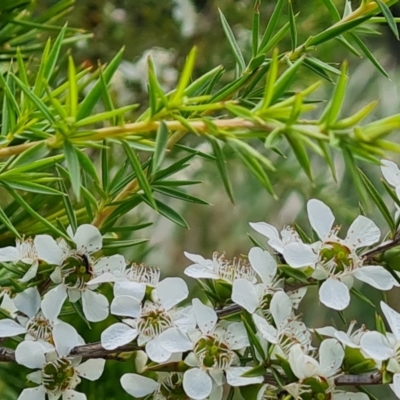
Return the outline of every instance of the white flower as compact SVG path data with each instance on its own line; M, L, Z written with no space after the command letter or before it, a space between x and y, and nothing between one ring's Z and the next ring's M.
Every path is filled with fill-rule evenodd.
M270 343L275 345L274 352L287 359L291 347L296 344L300 344L304 351L309 351L311 348L311 334L303 322L297 320L293 313L293 306L290 298L284 291L278 291L273 296L270 305L270 313L274 324L268 322L266 319L256 314L253 314L253 319L256 326L262 337Z
M39 369L28 375L27 379L39 385L33 388L24 389L17 400L45 400L46 394L51 399L58 399L60 396L64 400L74 399L79 400L85 400L87 396L74 390L76 386L80 383L80 376L93 381L99 379L104 369L105 360L101 359L91 359L81 364L80 365L81 357L72 358L68 357L70 350L80 343L79 336L73 328L67 329L59 329L62 327L55 325L53 333L55 348L49 345L44 346L44 342L36 341L24 341L17 347L15 355L18 363L32 369Z
M107 298L103 295L95 292L96 286L90 282L93 278L107 273L111 273L117 270L122 272L125 268L125 258L120 255L100 258L94 264L89 255L101 249L102 238L98 229L91 225L80 225L73 236L71 230L68 231L76 245L76 249L70 249L64 241L56 242L50 235L37 235L34 241L40 258L52 265L57 265L51 276L52 280L59 285L47 292L43 298L42 307L47 309L51 312L58 315L67 297L72 303L82 299L82 306L84 314L88 321L95 322L104 320L109 314L109 306Z
M187 276L198 279L204 279L223 280L231 284L237 279L244 279L253 282L255 281L255 272L246 261L242 260L241 258L230 261L225 258L224 254L220 256L217 252L213 252L213 259L204 259L202 256L184 252L185 256L194 263L185 269L184 272Z
M353 332L353 330L356 324L356 321L352 321L349 326L347 332L340 331L331 326L320 328L314 330L321 335L326 336L333 337L337 339L344 346L352 348L361 348L360 343L362 337L367 331L364 325L359 329L358 329Z
M279 233L277 229L273 226L264 222L260 222L256 223L250 223L250 226L259 233L268 238L268 245L270 246L279 253L282 254L285 247L289 244L295 242L300 242L301 240L298 234L294 229L290 227L286 227Z
M135 297L136 291L119 292L124 293L115 297L111 306L111 313L120 316L126 316L131 318L124 319L123 323L116 323L107 328L101 335L102 346L107 349L114 349L130 342L138 337L138 346L146 345L146 352L150 359L156 362L165 362L175 353L191 350L192 344L186 335L187 331L194 329L195 323L192 313L191 306L175 310L172 308L188 297L188 289L186 283L180 278L167 278L157 284L152 294L156 302L148 301L142 307L141 303L144 293L141 298Z
M37 252L32 239L22 239L24 240L16 239L16 247L10 246L4 248L0 248L0 263L5 262L12 262L15 264L21 262L30 266L24 275L20 280L22 282L27 282L35 277L38 269L39 264L39 260Z
M400 171L398 167L394 162L387 160L382 159L381 162L381 170L384 177L389 184L395 188L396 194L400 200ZM395 216L396 221L400 215L400 208L397 203L395 203L396 211Z
M393 383L389 385L390 387L393 391L397 397L398 398L400 399L400 373L397 373L393 375Z
M252 314L259 308L267 316L269 312L269 306L272 295L280 288L280 282L276 279L277 269L277 263L268 252L256 247L250 249L248 256L251 266L261 280L261 283L251 282L245 279L236 279L233 284L232 295L232 301L239 305ZM306 293L307 288L302 288L296 291L288 293L294 304L294 308L296 308Z
M286 246L283 253L286 262L293 268L310 267L314 268L313 278L326 281L322 283L319 292L320 301L325 305L336 310L343 310L349 305L350 299L349 287L353 286L353 277L380 290L389 290L397 283L390 273L381 266L371 265L363 265L363 258L357 253L358 249L376 243L380 237L380 231L374 222L363 216L358 216L351 225L344 240L337 236L339 228L333 227L334 217L331 209L319 200L313 199L307 203L308 216L312 227L319 237L321 241L311 245L300 242L292 243Z
M252 368L250 367L235 367L233 365L238 363L238 358L235 352L244 348L249 345L247 334L243 324L239 322L232 323L225 328L217 325L218 316L211 307L206 306L197 299L192 299L193 311L198 326L201 332L192 334L192 339L194 344L192 353L185 359L185 363L193 367L184 373L183 380L183 386L186 394L193 399L199 400L207 398L215 388L224 384L224 372L226 375L226 380L230 386L242 386L263 382L263 376L249 378L241 376Z
M331 394L331 398L335 400L368 400L368 396L362 393L348 393L334 390L334 378L340 372L340 368L344 358L344 351L342 347L336 339L327 339L322 342L319 351L319 362L302 351L301 347L298 343L290 348L289 361L292 371L299 380L299 382L290 384L284 387L296 400L301 400L305 394L313 398L319 398L318 394L321 394L321 399L323 394Z

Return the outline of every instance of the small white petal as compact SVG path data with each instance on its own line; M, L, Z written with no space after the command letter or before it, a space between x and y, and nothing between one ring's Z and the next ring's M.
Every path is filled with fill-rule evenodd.
M249 342L247 333L244 324L241 322L234 322L229 325L226 331L225 342L229 345L232 350L239 350L249 346Z
M22 334L26 332L26 329L19 324L13 320L9 319L3 319L1 320L0 321L0 338L3 338L16 336Z
M188 276L197 279L218 279L219 275L213 271L212 266L212 264L209 266L198 264L193 264L184 269L184 274Z
M126 263L125 259L122 255L116 254L109 257L103 257L97 260L93 268L96 276L100 275L104 273L115 273L120 272L122 273L125 269Z
M39 292L36 287L31 287L16 295L14 299L14 303L17 308L27 316L30 318L34 316L39 311L41 303L41 298Z
M364 216L360 215L354 221L351 225L349 229L345 240L346 244L350 245L357 249L358 248L371 245L379 241L381 234L379 229L373 221L369 219Z
M268 323L265 319L256 314L253 314L253 319L256 326L259 331L263 337L264 339L273 344L277 344L278 342L278 332L276 328Z
M247 311L252 314L253 314L260 304L260 293L258 289L257 291L257 286L245 279L238 279L234 281L232 291L232 301L242 307Z
M243 386L261 383L265 380L263 376L251 377L242 377L243 374L251 370L253 367L232 367L226 370L227 380L228 384L234 387Z
M15 353L16 362L29 368L33 369L37 369L42 368L45 363L45 356L44 351L42 346L39 342L33 341L22 341L17 347Z
M336 331L334 335L334 337L335 337L344 345L351 348L359 348L360 346L353 342L349 336L344 332L340 331Z
M307 287L302 287L304 288L300 288L293 291L287 292L287 294L291 300L293 309L298 309L300 303L306 294L307 292Z
M387 160L383 159L382 161L381 159L381 170L384 177L389 184L395 187L400 185L400 171L398 167L394 162Z
M381 266L364 266L355 270L352 274L355 277L359 280L369 284L373 287L382 290L390 290L396 282L392 275L385 269Z
M292 303L289 297L286 293L282 291L278 291L273 295L270 306L270 311L276 325L279 330L279 326L291 316L292 312Z
M211 332L214 328L217 322L218 318L216 312L212 308L207 306L202 303L199 299L196 298L192 300L193 309L196 321L198 326L204 335L205 334Z
M337 373L343 361L344 357L344 352L343 348L339 342L335 339L325 339L321 344L319 349L320 361L320 367L322 375L329 378L330 377Z
M41 370L37 370L33 372L26 375L26 379L29 381L36 383L40 385L41 384L43 380L42 379L42 372Z
M19 396L17 400L45 400L45 394L46 394L45 390L43 386L39 386L37 387L24 389Z
M63 284L60 284L45 294L41 304L41 308L44 316L51 321L54 321L58 316L65 301L67 297L67 292Z
M114 298L111 304L111 314L121 316L126 316L134 318L139 318L141 311L141 302L135 298L130 296L118 296Z
M400 374L398 373L397 373L393 375L393 382L390 386L391 388L399 399L400 397Z
M99 293L94 292L90 290L85 290L82 295L82 301L83 311L88 321L94 322L98 322L106 319L109 313L109 304L107 298L103 295Z
M78 227L73 239L77 246L77 250L81 252L90 253L96 252L101 249L102 245L102 237L100 232L95 226L88 224L84 224Z
M382 301L381 301L380 305L383 312L391 329L397 340L400 340L400 314Z
M105 359L99 358L97 359L90 359L83 363L77 366L76 369L79 375L80 376L91 381L94 381L100 378L104 370L105 363Z
M125 324L121 323L117 323L110 326L103 331L101 335L101 341L102 347L108 350L113 350L130 342L136 338L138 334L137 330L132 328Z
M64 391L62 395L62 400L87 400L87 398L85 394L80 392L75 391L75 390L68 389ZM49 396L49 400L54 400L50 398Z
M350 295L348 287L343 283L336 279L329 278L324 282L323 282L319 290L319 296L321 303L330 308L337 310L343 310L349 305L350 301Z
M368 400L370 399L369 396L364 393L358 392L359 393L351 392L334 392L332 395L332 400Z
M165 348L168 352L173 353L182 352L192 350L193 344L191 340L178 328L170 328L160 334L158 338L158 341L164 349Z
M159 339L159 337L156 338L151 340L146 343L145 349L147 354L149 358L150 359L155 362L160 363L166 362L171 356L171 352L170 352L162 346L162 344Z
M311 225L313 229L321 240L325 238L332 228L335 218L330 208L325 204L321 201L316 199L312 199L308 201L307 206L308 217Z
M319 365L317 361L311 357L304 354L301 348L301 344L295 344L290 348L289 357L289 361L291 368L293 372L299 379L303 379L314 376L318 375L319 371Z
M114 274L110 273L104 273L92 279L85 284L90 285L98 285L98 284L114 282L118 279Z
M185 372L183 378L183 387L187 395L191 398L195 400L202 400L207 398L210 394L212 390L212 381L207 373L197 368L193 368Z
M28 282L34 278L36 277L39 265L37 260L35 260L30 267L19 281L22 282Z
M39 259L43 260L49 264L56 265L61 265L61 264L65 257L65 253L60 247L58 243L49 235L37 235L34 240L34 245L36 249L37 253Z
M117 279L114 285L114 296L118 296L125 295L134 297L140 301L142 300L145 294L146 286L144 283L132 282L125 279Z
M80 344L79 336L75 328L68 324L64 322L59 320L54 326L53 331L53 337L55 346L60 357L67 356L73 348Z
M146 396L158 390L159 386L158 382L146 377L137 374L127 373L122 376L120 380L122 386L125 391L132 396L136 398L141 398Z
M173 320L175 325L180 328L181 331L186 332L192 331L196 326L196 322L193 311L193 307L192 306L188 306L186 307L180 308L173 312Z
M378 332L367 332L361 337L360 343L362 350L370 357L377 361L383 361L389 359L395 355L395 351L390 345L388 340L385 336Z
M0 262L14 262L19 261L19 255L17 250L16 247L10 246L4 248L0 248Z
M156 292L159 299L161 303L166 310L169 310L183 300L187 298L189 291L186 282L181 278L166 278L157 284L156 288Z
M249 223L250 226L256 231L269 239L275 238L273 239L279 239L279 233L277 229L273 226L264 222L259 222L257 223Z
M313 250L311 246L303 243L298 242L294 242L289 244L285 247L283 251L283 255L288 265L294 268L299 268L309 266L313 267L318 260L318 256Z
M188 252L184 252L184 255L190 260L195 263L200 264L206 264L208 260L205 259L200 255L193 254Z
M317 333L323 336L335 337L336 332L338 332L334 327L330 326L325 326L327 327L318 328L314 329Z
M69 289L68 292L68 298L71 303L73 303L79 300L81 297L82 292L79 290L73 289Z
M277 272L277 263L269 253L269 252L265 251L258 247L254 247L250 249L248 256L250 263L252 267L260 277L263 283L270 286Z

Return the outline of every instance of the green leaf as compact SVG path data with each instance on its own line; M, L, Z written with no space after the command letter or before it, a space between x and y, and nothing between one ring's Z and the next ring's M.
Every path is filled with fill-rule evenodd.
M234 204L234 201L232 187L229 178L226 166L226 161L225 156L216 138L209 136L207 138L212 146L214 155L216 159L217 168L223 183L226 192L232 203Z
M164 158L167 147L168 140L169 136L169 132L167 126L165 122L161 121L156 135L156 145L152 160L152 169L153 173L158 171Z
M257 56L258 50L259 31L260 19L260 14L259 9L261 2L261 0L255 0L254 3L253 21L252 24L252 55L253 57Z
M322 1L335 21L340 21L341 18L339 13L335 5L332 0L322 0Z
M373 201L376 205L380 211L382 215L388 224L393 235L396 230L396 225L394 220L391 215L391 214L383 200L380 194L365 174L359 169L359 173L364 184Z
M275 83L274 86L273 96L271 102L272 103L276 102L284 93L289 87L294 80L297 75L299 69L303 62L304 58L299 58L296 62L289 67L278 79Z
M72 188L75 195L78 201L80 201L81 181L81 176L79 158L77 150L69 141L65 141L63 149L64 149L65 158L70 178Z
M122 116L128 112L133 110L137 108L139 106L135 104L104 112L89 116L75 123L75 127L81 127L94 124L111 119L114 119L115 117Z
M389 28L391 29L397 40L399 40L399 34L398 30L397 25L391 12L385 2L381 0L375 0L379 7L388 24Z
M112 227L111 230L113 232L117 232L130 233L134 231L140 230L148 227L154 224L151 222L146 222L148 223L144 223L135 225L124 226Z
M69 110L69 116L75 118L77 114L78 106L78 90L76 76L76 70L74 61L71 55L68 58L68 76L69 88L67 98L67 106Z
M47 83L50 79L53 73L58 61L59 55L63 42L67 28L66 24L61 30L59 34L54 42L51 47L51 49L46 60L43 76Z
M94 85L79 106L79 108L76 119L78 121L88 116L91 112L101 97L103 90L103 82L99 79ZM104 70L103 74L104 80L107 84L111 81L111 79L118 67L120 63L124 49L121 49Z
M187 57L183 70L180 76L176 90L173 94L171 101L172 104L176 105L181 103L184 92L190 82L195 63L196 56L197 52L197 48L194 46Z
M176 224L185 228L189 229L189 226L185 219L176 211L171 208L165 204L155 199L156 206L155 209L162 215L168 219ZM148 199L143 197L143 200L149 205L150 205Z
M252 323L250 315L245 311L243 311L241 315L242 320L244 324L249 340L251 347L256 349L262 360L266 360L266 355L262 346L252 327L253 323ZM253 354L254 360L258 360L257 359Z
M278 57L279 53L276 48L273 52L272 59L270 63L265 86L264 91L262 102L260 104L260 108L261 112L266 110L270 104L274 94L274 87L278 74L279 62Z
M225 17L220 9L219 8L220 21L221 19L222 26L227 39L232 51L238 67L239 69L239 75L241 75L245 69L246 65L243 56L239 47L232 31Z
M309 282L306 274L298 269L294 268L284 265L280 265L278 270L283 272L286 276L294 278L296 280L308 286Z
M66 194L65 196L62 196L62 198L67 217L72 230L75 233L77 229L78 225L76 216L74 208L72 204L68 195L68 192L64 182L61 180L58 182L60 191ZM58 170L59 176L61 176L59 171Z
M4 212L3 208L0 207L0 220L5 227L14 234L16 238L21 239L21 236L17 230L7 216L8 215Z
M270 40L273 34L280 19L281 14L285 0L278 0L276 3L274 10L269 21L266 29L261 40L260 47L259 45L260 53L265 52L264 48L269 45Z
M81 149L75 148L75 151L78 157L80 165L83 169L95 182L99 182L99 180L96 169L92 162L85 152Z
M363 301L369 305L374 308L376 308L376 307L372 301L367 297L364 295L358 290L353 287L350 290L351 294Z
M288 0L289 20L290 27L291 43L291 48L293 52L296 49L297 45L297 30L296 25L295 16L293 11L292 0Z
M136 154L125 140L123 140L122 143L124 150L127 155L133 170L134 170L139 186L143 191L152 208L157 209L157 205L155 200L152 194L152 189L148 180L143 170L142 171L142 166L137 155Z
M124 248L139 245L148 242L148 239L142 239L124 240L110 239L104 238L103 243L102 249L104 249L111 250L109 249L117 250L121 248Z
M7 187L8 186L14 189L30 192L37 194L58 195L62 195L62 193L55 189L48 186L45 186L34 182L21 180L12 179L9 181L6 179L1 179L1 184L7 183Z
M154 190L159 193L163 194L170 197L176 198L183 201L190 202L198 204L206 205L210 205L210 203L198 197L190 195L185 192L176 189L164 187L156 186L158 185L153 185Z

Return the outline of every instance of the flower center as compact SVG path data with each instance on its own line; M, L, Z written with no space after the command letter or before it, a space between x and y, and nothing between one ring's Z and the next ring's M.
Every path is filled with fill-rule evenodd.
M195 345L194 352L201 363L207 368L212 368L225 369L229 367L232 363L234 354L225 343L213 336L208 336L200 339Z
M227 260L223 254L219 258L217 253L215 251L213 257L215 272L219 275L221 279L226 281L232 284L236 279L244 279L248 280L252 282L256 280L256 275L250 264L246 261L240 258L235 258L231 261Z
M189 399L185 392L183 388L182 381L182 374L177 373L173 373L161 383L160 391L166 400L185 400Z
M53 324L52 322L41 315L38 315L31 318L28 322L26 326L27 333L39 340L43 340L48 342L52 340Z
M62 266L62 270L65 277L64 279L64 283L68 288L72 289L83 290L86 283L92 279L94 275L92 267L89 258L84 253L83 255L75 254L75 255L68 257L64 262Z
M145 283L145 284L153 287L156 286L159 281L160 277L160 269L156 267L150 267L143 264L138 265L133 263L130 268L127 270L126 275L129 280L140 283Z
M303 379L301 387L303 389L301 396L300 394L301 399L306 400L329 400L332 398L331 393L328 382L324 378L320 377L311 377L304 380Z
M146 307L142 312L142 314L137 325L140 332L145 335L153 337L157 336L167 329L172 326L172 320L169 314L162 308L150 308L146 310Z
M320 261L327 270L328 268L328 272L334 274L340 273L345 271L352 267L354 263L354 257L350 249L346 246L342 244L335 242L325 242L320 252Z
M76 385L76 373L70 361L66 359L60 358L53 361L46 363L42 371L42 379L45 390L48 392L56 395L68 389L73 389Z
M32 239L20 240L16 239L16 248L20 259L28 259L33 260L37 258L37 253L33 243Z

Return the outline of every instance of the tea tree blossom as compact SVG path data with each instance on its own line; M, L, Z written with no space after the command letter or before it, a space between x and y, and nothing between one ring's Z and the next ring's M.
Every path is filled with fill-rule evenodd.
M73 398L79 400L85 400L87 396L74 390L80 382L82 377L91 380L95 380L99 379L103 371L105 363L105 359L90 359L82 363L80 357L69 357L69 352L73 348L81 343L78 335L72 327L66 330L61 330L57 324L53 332L54 347L50 345L45 346L42 342L34 341L24 341L16 348L16 360L18 363L36 371L27 376L28 380L40 386L24 389L17 400L45 400L46 395L51 399L57 399L61 397L64 400L68 400Z
M221 325L217 325L217 316L214 310L200 302L198 299L193 299L193 310L197 325L200 331L192 334L191 336L193 343L193 352L185 359L185 363L193 367L184 373L183 378L183 386L186 393L189 397L198 400L207 398L211 393L214 387L223 385L225 381L225 373L227 383L232 386L243 386L262 382L264 377L242 377L243 374L252 368L235 366L238 362L238 357L236 351L244 348L249 345L247 334L243 324L239 322L230 323L226 328Z
M196 326L190 307L174 309L176 305L187 298L188 290L186 283L180 278L167 278L157 284L152 294L154 301L146 300L142 306L142 300L128 294L117 295L114 299L111 306L111 314L128 317L121 323L116 323L104 330L101 336L102 346L107 349L114 349L132 341L138 337L138 346L145 346L146 352L150 359L157 362L164 362L170 358L173 353L191 350L191 342L185 334Z
M320 301L328 307L338 310L344 310L350 303L350 294L348 289L352 287L354 278L366 283L380 290L389 290L397 283L390 273L381 266L375 265L364 265L363 257L359 253L359 249L376 243L380 237L379 228L369 219L361 215L356 218L349 228L346 238L342 239L338 237L339 227L333 227L334 216L330 208L319 200L313 199L307 203L308 216L312 227L321 241L311 245L300 242L291 243L284 248L283 254L286 261L292 268L312 267L314 271L312 276L316 279L324 281L320 287L319 292Z

